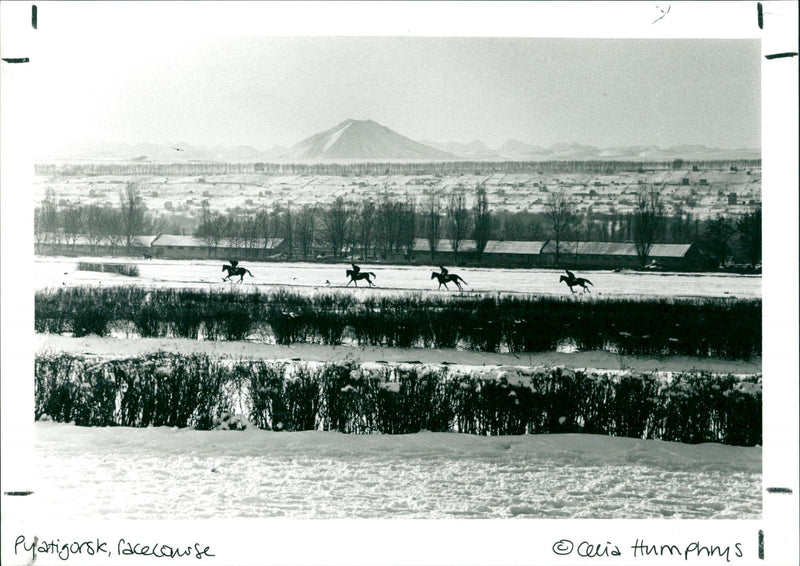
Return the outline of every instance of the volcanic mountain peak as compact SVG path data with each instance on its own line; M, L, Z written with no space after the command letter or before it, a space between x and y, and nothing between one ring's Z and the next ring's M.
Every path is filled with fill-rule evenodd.
M293 146L289 152L282 157L286 159L340 159L345 160L360 159L375 160L379 159L398 160L444 160L457 159L454 155L434 148L406 137L372 120L362 120L348 119L327 130L314 135Z

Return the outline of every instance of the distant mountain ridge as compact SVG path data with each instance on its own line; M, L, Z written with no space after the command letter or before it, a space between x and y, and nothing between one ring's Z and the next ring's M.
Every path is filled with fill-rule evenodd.
M516 140L508 140L494 150L478 139L468 143L454 142L415 141L373 121L348 119L327 130L317 133L288 148L276 145L264 151L247 145L207 148L186 143L166 144L131 144L96 142L88 143L59 154L46 156L40 159L132 161L139 162L230 162L357 161L451 161L458 160L481 161L541 161L580 160L659 161L679 159L688 160L724 160L761 159L760 149L727 149L687 144L664 148L651 145L602 148L576 143L560 143L547 147Z
M192 145L187 143L161 144L148 143L130 144L110 142L87 142L78 146L44 157L48 159L84 160L117 161L152 162L254 162L263 161L268 153L249 146L216 147L210 148ZM281 152L286 148L279 148Z
M648 160L656 161L680 159L689 160L718 160L761 159L761 151L757 149L734 149L712 148L702 145L684 145L662 148L654 145L599 148L595 146L576 143L558 143L548 147L531 144L517 140L509 140L496 149L491 149L481 142L475 141L469 144L428 142L431 146L452 152L463 158L477 161L484 160L544 161L577 160L623 160L628 161Z

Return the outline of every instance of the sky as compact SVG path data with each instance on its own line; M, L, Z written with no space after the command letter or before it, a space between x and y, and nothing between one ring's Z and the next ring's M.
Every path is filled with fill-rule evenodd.
M40 26L32 100L36 105L42 146L60 147L82 142L161 143L224 146L248 145L264 151L276 145L289 146L348 119L371 119L415 140L470 142L478 139L495 148L510 139L546 146L558 143L581 143L600 147L697 144L730 149L760 147L761 50L758 39L579 39L499 37L365 37L318 36L264 37L189 33L148 32L146 19L137 32L114 33L114 26L82 28L77 34L62 21Z

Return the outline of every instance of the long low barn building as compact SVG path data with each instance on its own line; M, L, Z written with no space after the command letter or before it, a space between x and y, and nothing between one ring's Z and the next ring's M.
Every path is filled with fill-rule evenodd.
M488 266L531 267L562 266L580 268L609 269L634 269L642 267L634 242L585 242L565 241L559 242L559 256L556 262L556 245L554 240L538 241L509 241L489 240L479 264ZM669 270L696 271L715 267L714 262L693 243L685 244L653 244L648 257L648 264L655 262L658 267ZM456 258L450 239L439 239L435 255L431 257L429 241L425 239L416 239L414 249L414 263L441 263L456 264ZM479 263L475 240L464 240L459 243L458 264L474 264Z
M257 260L283 259L282 251L284 240L280 238L256 241L249 247L237 242L224 238L216 242L211 242L195 236L162 234L154 239L150 247L150 253L155 257L169 259L192 259L215 258Z
M490 240L487 243L483 256L483 263L487 265L496 265L522 267L534 267L540 264L541 251L546 242L542 241L508 241Z
M556 258L556 242L549 239L542 248L540 255L540 265L547 266L557 265L580 268L610 269L619 268L641 268L641 263L635 242L588 242L561 241L558 245L558 262ZM679 270L694 271L712 267L714 263L693 243L687 244L653 244L648 255L647 263L655 262L658 267L669 270Z
M456 255L453 249L452 239L440 239L436 244L435 252L432 255L429 240L422 238L416 238L414 242L413 255L414 262L423 264L440 262L453 264L455 263ZM458 251L458 257L459 263L463 263L475 261L476 251L476 245L474 240L463 240L459 242Z
M34 242L34 253L42 255L87 256L139 255L149 251L152 243L157 236L135 236L132 240L129 255L125 238L117 236L111 243L106 237L100 238L91 238L85 235L70 237L60 234L50 233L35 235Z
M541 241L511 241L489 240L486 245L480 264L491 266L535 267L539 265L540 252L545 242ZM456 255L453 249L452 239L440 239L437 244L435 254L431 255L430 244L427 239L417 238L414 245L414 263L434 263L439 262L452 264L456 262ZM478 256L476 242L470 239L460 241L458 252L458 264L478 263Z

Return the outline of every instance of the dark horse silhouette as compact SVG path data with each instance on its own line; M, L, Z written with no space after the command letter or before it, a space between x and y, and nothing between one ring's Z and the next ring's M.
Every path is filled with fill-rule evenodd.
M362 271L358 270L348 269L346 271L346 275L350 280L347 284L349 287L350 283L354 283L357 288L357 280L366 280L371 288L375 285L371 282L371 277L376 277L375 273L371 272Z
M587 285L594 285L587 279L573 276L571 277L563 275L560 278L560 282L565 282L570 289L573 294L575 292L573 288L574 286L578 286L583 288L583 292L590 291Z
M437 279L439 283L439 286L437 290L441 289L441 286L444 285L446 289L450 289L446 285L450 282L455 283L459 290L463 290L461 284L462 283L467 284L467 282L457 274L445 274L437 272L431 272L431 279Z
M249 274L252 278L253 277L252 273L245 268L234 265L222 265L222 271L227 271L227 276L223 278L223 281L228 281L231 277L240 276L239 283L241 283L245 274Z
M149 253L145 252L143 254L143 259L147 260L151 260L153 259L153 255Z

